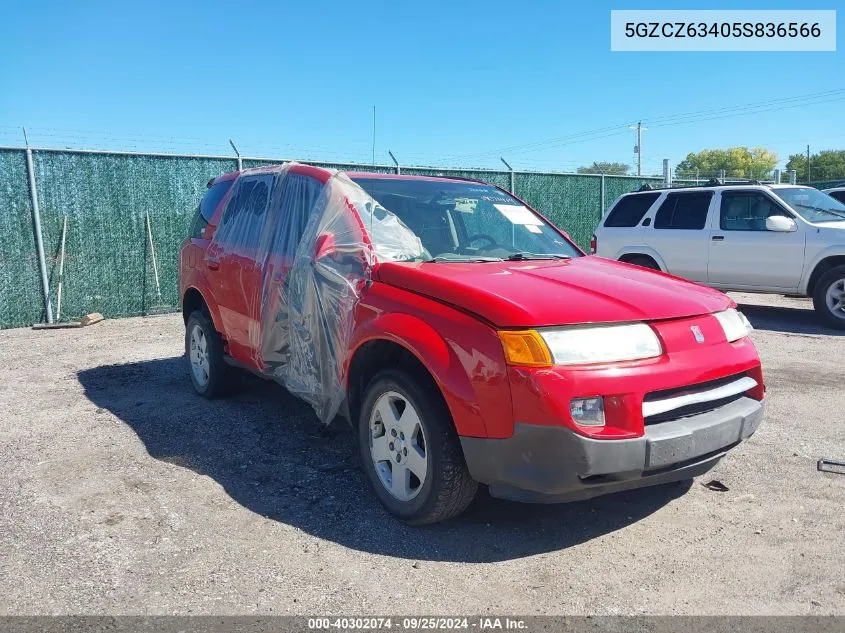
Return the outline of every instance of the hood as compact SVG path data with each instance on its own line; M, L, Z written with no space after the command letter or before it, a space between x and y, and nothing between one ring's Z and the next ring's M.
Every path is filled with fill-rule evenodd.
M576 324L658 320L694 316L723 310L736 305L728 296L718 291L662 273L594 256L585 256L569 260L457 263L414 263L384 262L378 267L378 277L383 282L451 304L478 315L499 327L535 327Z
M845 230L845 221L837 221L833 221L819 222L812 223L811 226L824 229L832 229L837 231L837 235L841 231Z

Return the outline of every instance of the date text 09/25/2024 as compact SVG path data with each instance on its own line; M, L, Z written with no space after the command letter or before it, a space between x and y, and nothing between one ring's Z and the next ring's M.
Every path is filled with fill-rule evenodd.
M316 617L308 619L308 630L376 630L380 629L421 630L526 630L526 622L518 618L498 617L403 617L396 618L388 617Z

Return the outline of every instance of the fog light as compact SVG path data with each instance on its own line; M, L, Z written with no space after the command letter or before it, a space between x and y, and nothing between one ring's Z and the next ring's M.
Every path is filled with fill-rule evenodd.
M573 420L579 425L590 426L605 426L605 417L602 397L589 398L573 399L570 404L570 409Z

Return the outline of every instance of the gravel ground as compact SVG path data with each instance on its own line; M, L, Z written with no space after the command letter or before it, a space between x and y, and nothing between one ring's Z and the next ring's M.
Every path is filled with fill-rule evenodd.
M356 458L354 436L345 424L322 428L307 407L273 384L251 379L247 390L231 400L207 402L193 394L181 352L183 329L179 315L106 321L86 329L36 332L25 328L0 333L0 614L637 614L845 614L845 476L816 472L818 457L845 458L845 394L841 360L845 355L845 334L818 328L807 300L735 295L757 328L753 336L762 356L768 385L767 416L759 432L693 485L636 491L570 505L526 506L481 496L463 517L440 526L409 528L387 517L367 488ZM714 493L701 484L715 477L730 488Z

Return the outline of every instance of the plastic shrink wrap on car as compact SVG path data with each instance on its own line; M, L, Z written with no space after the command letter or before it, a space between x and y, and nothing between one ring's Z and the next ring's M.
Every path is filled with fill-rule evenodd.
M274 177L268 210L268 224L264 231L257 261L263 270L260 297L254 297L260 309L260 324L248 335L258 357L252 360L268 375L311 405L322 422L329 423L337 414L345 398L344 375L349 347L356 324L358 300L378 261L418 259L424 252L420 239L393 214L387 211L342 172L335 172L320 189L315 180L291 171L292 163L268 172ZM310 213L298 221L306 226L297 226L296 215L285 211L310 208Z

